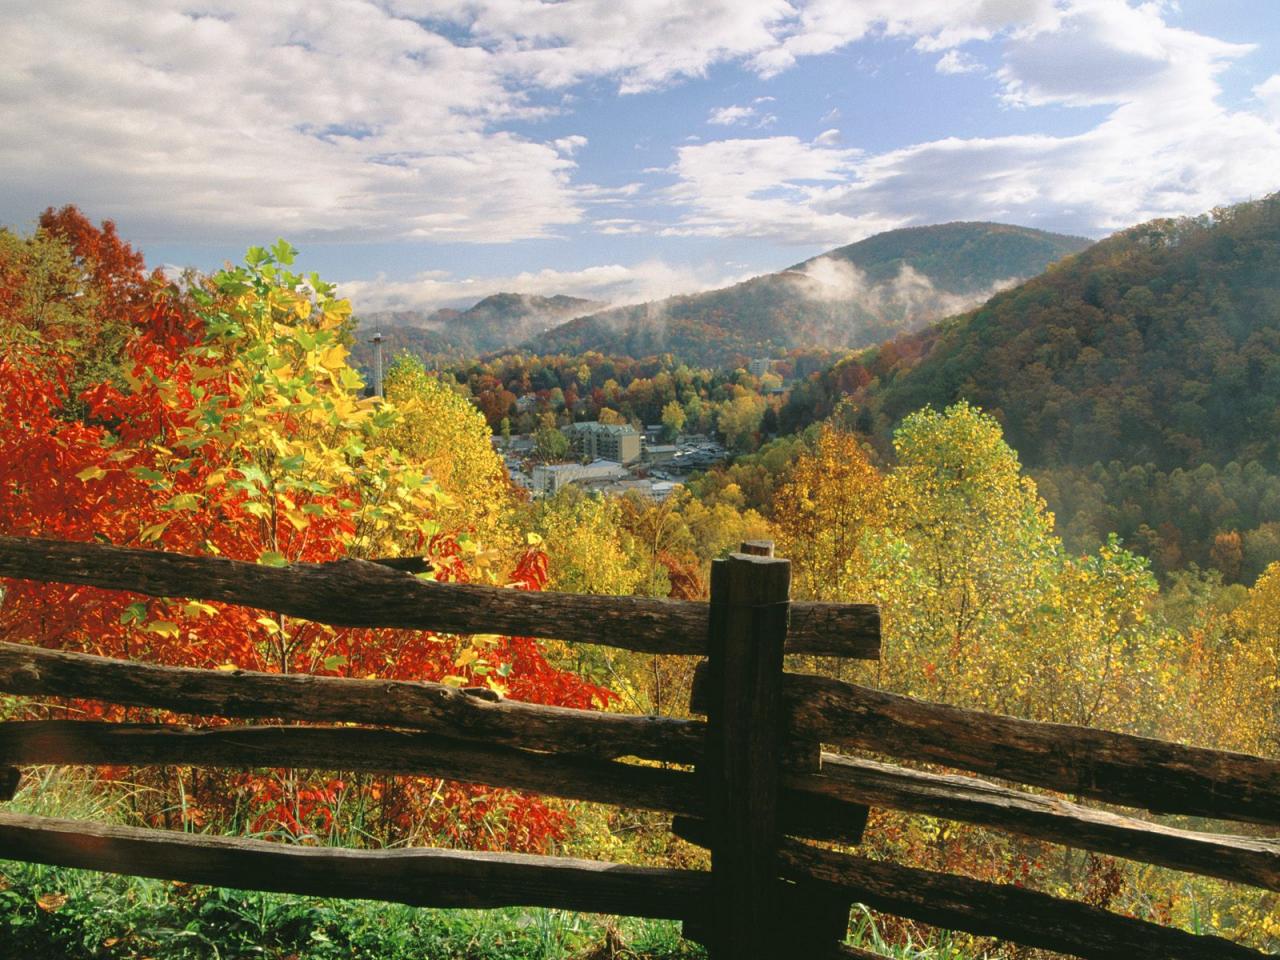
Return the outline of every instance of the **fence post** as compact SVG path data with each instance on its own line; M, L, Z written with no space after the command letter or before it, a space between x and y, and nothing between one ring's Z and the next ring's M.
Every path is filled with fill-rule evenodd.
M707 932L712 960L761 960L778 956L779 935L777 802L781 759L781 685L784 644L788 625L790 562L769 556L736 554L712 564L708 666L710 686L706 775L711 846L713 899Z

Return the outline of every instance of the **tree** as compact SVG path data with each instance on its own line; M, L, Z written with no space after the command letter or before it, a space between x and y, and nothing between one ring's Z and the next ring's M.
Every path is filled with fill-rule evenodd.
M855 435L823 425L812 451L801 453L774 494L774 520L778 533L779 553L791 559L794 566L793 580L797 596L818 600L857 600L869 581L863 540L870 531L882 528L886 518L884 484Z
M671 400L662 407L661 419L664 436L667 440L674 440L680 435L687 421L685 410L676 400Z
M720 408L717 419L717 427L729 447L736 450L746 451L755 448L757 441L757 437L766 407L765 399L756 394L743 392L727 402Z
M535 454L545 461L552 462L563 460L569 450L569 440L561 430L554 426L542 425L535 434Z
M547 582L546 556L527 545L504 556L479 542L470 528L457 528L451 492L481 492L497 475L483 425L462 400L410 367L400 382L407 410L360 395L361 380L347 364L342 332L350 307L315 275L305 278L289 270L294 251L284 243L250 251L245 266L220 272L188 295L169 289L123 308L132 331L122 351L121 379L93 384L76 399L70 393L71 355L51 354L48 365L24 364L20 353L0 356L0 372L10 387L0 398L0 533L101 541L276 564L353 556L426 555L435 578L539 589ZM88 588L4 581L0 639L179 665L436 680L456 684L488 684L516 698L580 707L608 703L609 692L553 667L529 638L439 636L411 631L342 629L222 604L146 598ZM214 822L246 817L252 829L324 835L338 808L382 811L361 825L386 841L421 831L477 845L540 849L562 834L566 817L535 798L424 779L317 778L251 773L202 774L197 785L188 772L157 770L150 773L157 817L183 809ZM22 309L22 295L5 300L1 328L38 322ZM454 461L432 426L461 429L463 457ZM84 702L74 707L87 716L120 717L120 710ZM85 420L66 419L72 398L86 405ZM485 494L496 503L507 495L499 483ZM31 702L31 716L49 708Z
M886 624L885 678L897 689L955 703L1058 722L1128 724L1136 719L1134 706L1151 672L1158 637L1146 612L1157 587L1145 563L1112 541L1093 557L1070 559L1052 529L1052 519L993 418L962 402L940 413L927 408L907 418L894 437L898 463L886 484L889 506L886 532L868 540L873 591L883 605Z

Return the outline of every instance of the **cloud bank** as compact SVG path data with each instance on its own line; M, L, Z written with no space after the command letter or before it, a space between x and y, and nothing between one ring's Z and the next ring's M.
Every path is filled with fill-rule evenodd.
M63 0L56 5L0 0L0 124L0 220L21 224L48 204L74 200L96 215L120 218L137 242L221 242L283 234L295 240L503 243L567 235L751 238L812 246L844 244L895 226L955 219L1001 220L1095 235L1154 216L1182 214L1274 191L1280 182L1280 73L1255 85L1251 101L1225 107L1218 77L1252 49L1170 25L1171 4L1106 0L712 0L695 4L624 0L341 0L337 2L210 0L189 8L158 0ZM711 107L688 132L712 138L670 145L670 155L642 181L619 189L590 182L580 166L592 146L580 130L537 139L538 118L573 118L579 89L603 90L624 111L630 98L691 82L726 64L765 80L863 40L903 41L948 82L986 82L1006 110L1086 110L1103 112L1079 133L933 139L869 153L834 110L813 139L760 130L776 110L765 98ZM653 273L645 265L596 269Z

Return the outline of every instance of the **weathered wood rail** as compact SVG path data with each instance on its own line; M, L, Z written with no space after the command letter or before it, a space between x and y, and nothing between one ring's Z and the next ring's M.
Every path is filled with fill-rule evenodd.
M711 871L646 869L570 859L436 850L360 851L293 847L250 840L90 824L0 812L0 858L319 896L375 898L432 907L527 905L680 919L717 959L789 956L871 957L843 943L852 901L924 922L1090 958L1259 957L1265 954L1218 937L1200 936L1029 890L910 868L801 842L860 842L870 805L941 817L1194 873L1280 890L1280 840L1187 830L1005 785L1019 783L1119 806L1280 826L1280 761L1077 727L1037 723L928 703L821 677L784 673L784 652L874 658L879 652L879 618L874 606L789 602L789 564L758 544L714 565L710 604L523 592L423 580L401 566L359 561L283 568L98 545L0 537L0 576L246 605L336 625L515 634L604 644L646 652L702 655L692 705L706 720L633 716L541 706L437 684L165 667L0 643L0 692L39 698L86 699L169 712L191 724L29 720L0 722L0 801L13 796L19 767L36 764L294 767L453 779L672 813L674 832L711 850ZM823 752L823 744L980 774L1002 783ZM251 722L203 727L200 719L217 716Z

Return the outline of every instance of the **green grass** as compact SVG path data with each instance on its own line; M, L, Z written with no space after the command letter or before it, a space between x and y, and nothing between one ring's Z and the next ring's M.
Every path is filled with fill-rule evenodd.
M0 956L40 960L309 960L684 960L706 957L702 947L682 939L678 922L587 915L551 909L431 910L378 902L341 900L208 887L0 860ZM18 796L7 808L17 812L105 822L128 822L132 787L104 790L76 769L43 768L30 772ZM870 914L855 907L850 942L896 960L975 960L959 952L944 935L930 943L890 946L884 942Z
M427 910L367 901L343 901L203 887L0 861L0 940L9 956L55 960L141 960L148 957L178 960L229 960L248 957L269 960L437 960L569 960L591 956L662 960L702 957L702 950L680 939L677 923L603 918L545 909ZM608 941L626 947L611 954L605 947Z
M332 957L359 960L573 960L598 957L613 960L680 960L705 956L700 947L681 939L678 922L604 917L548 909L430 910L378 902L339 900L198 886L0 860L0 955L42 960L239 960L327 960ZM102 822L127 822L136 789L123 784L107 791L75 768L30 769L17 798L5 807L16 812Z

